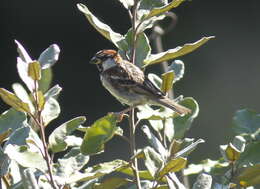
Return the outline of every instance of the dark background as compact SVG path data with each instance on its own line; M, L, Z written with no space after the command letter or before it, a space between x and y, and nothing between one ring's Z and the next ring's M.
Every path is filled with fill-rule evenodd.
M200 112L187 136L195 138L202 138L207 141L193 153L191 160L196 162L209 157L214 159L220 156L218 146L231 140L234 135L231 128L232 117L235 111L242 108L249 108L260 112L259 90L260 52L259 44L260 22L259 0L240 1L236 0L195 0L186 2L173 11L178 15L178 22L174 30L163 38L165 49L172 48L190 42L194 42L204 36L214 35L217 37L191 54L179 58L185 62L186 69L185 77L175 85L176 94L195 97L200 106ZM121 110L124 108L101 86L97 70L94 66L88 64L88 60L100 49L114 48L112 44L95 31L82 14L76 9L76 3L81 2L87 5L92 12L116 31L125 34L130 26L129 18L126 11L117 0L104 0L72 1L46 0L42 1L30 0L2 0L0 4L0 86L11 90L11 84L15 82L21 82L16 72L16 47L14 43L14 38L21 42L33 58L37 59L40 53L51 44L56 43L61 47L60 61L54 66L54 84L59 84L64 88L59 100L62 110L60 117L48 127L49 132L60 124L76 116L87 115L87 125L108 112ZM107 161L117 158L127 158L129 151L126 143L115 137L107 146L106 154L95 156L94 161ZM138 129L138 144L145 145L142 133ZM0 113L9 108L0 100ZM160 67L154 67L153 71L159 73ZM122 125L127 133L127 125Z

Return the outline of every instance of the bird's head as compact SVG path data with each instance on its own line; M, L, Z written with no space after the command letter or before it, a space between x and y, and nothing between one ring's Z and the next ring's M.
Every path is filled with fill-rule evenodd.
M93 58L90 61L91 64L96 64L98 68L101 72L114 66L115 66L118 60L121 59L120 55L114 50L102 50L98 52L97 52Z

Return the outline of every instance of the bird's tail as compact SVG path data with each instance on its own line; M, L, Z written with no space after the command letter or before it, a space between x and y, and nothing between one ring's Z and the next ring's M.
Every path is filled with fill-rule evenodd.
M158 103L166 107L171 109L180 115L183 116L189 113L191 113L191 110L177 103L173 100L170 99L166 97L164 98L156 99L157 103Z

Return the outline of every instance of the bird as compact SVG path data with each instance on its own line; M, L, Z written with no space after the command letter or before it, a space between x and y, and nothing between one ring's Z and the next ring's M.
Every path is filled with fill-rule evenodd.
M98 51L90 61L91 64L95 64L99 71L100 75L100 79L104 87L119 101L123 104L132 107L136 107L140 105L152 105L161 106L169 108L178 114L182 116L192 112L191 110L179 104L173 100L167 97L167 95L163 92L149 80L149 79L140 68L129 61L122 58L116 50L108 49Z

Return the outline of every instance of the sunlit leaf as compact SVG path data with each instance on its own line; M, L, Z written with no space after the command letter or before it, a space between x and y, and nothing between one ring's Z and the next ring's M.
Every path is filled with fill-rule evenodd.
M57 97L61 91L62 89L59 85L55 85L55 86L48 90L44 95L44 96L46 100L46 101L50 98L52 97L53 98Z
M57 175L65 179L67 179L76 172L81 170L80 169L85 165L86 165L89 160L89 156L86 156L80 153L80 149L78 148L72 148L63 158L59 158L58 161L56 168L57 170Z
M29 95L22 85L18 83L14 83L12 86L13 89L16 96L24 102L28 104L30 109L30 112L33 113L34 113L35 109L33 104Z
M191 143L190 145L186 146L181 150L176 153L175 153L174 157L176 158L181 157L185 157L189 155L187 154L189 154L196 148L198 144L206 142L202 139L198 139L197 141Z
M149 42L149 40L145 33L142 32L138 34L136 40L136 49L135 64L140 67L144 66L143 65L143 61L149 56L151 52L151 48ZM131 51L133 44L133 33L131 28L127 33L125 37L125 39L128 45L128 50L127 52L129 57L131 57L131 54L129 54L133 51Z
M212 181L213 180L211 175L203 173L202 173L199 175L198 176L195 183L193 185L192 189L211 189Z
M206 159L207 160L203 160L200 164L189 164L187 168L185 168L183 173L187 176L188 175L197 174L203 172L210 173L217 169L225 168L229 166L229 163L225 161L216 160Z
M54 44L51 45L41 53L38 59L39 63L40 62L42 70L43 69L45 69L49 68L55 64L58 60L60 52L60 49L58 45Z
M142 127L142 130L146 136L148 140L148 141L157 152L161 155L162 159L166 159L168 155L167 151L162 144L157 138L150 130L147 125L146 127L146 125Z
M23 122L27 121L26 120L26 116L25 113L14 110L16 109L11 108L0 115L0 133L3 133L8 131L9 129L16 130L16 129L24 126Z
M174 128L173 119L171 118L169 118L163 121L164 127L164 133L167 138L169 142L173 142L172 141L174 138L175 131Z
M173 159L172 159L168 162L167 163L162 169L157 176L162 177L170 172L177 172L184 168L185 168L185 167L187 163L187 159L185 158L179 157L181 158Z
M41 67L39 62L35 61L31 62L30 62L28 66L28 74L33 80L37 80L37 81L41 79Z
M0 88L0 96L5 103L9 105L15 109L19 111L24 112L30 113L30 109L28 104L22 101L15 95L7 90L3 88Z
M152 9L149 13L150 14L146 15L144 19L146 19L150 18L154 16L157 16L166 12L172 9L177 7L183 2L185 1L183 0L173 0L172 2L164 6L160 7L156 8L158 7Z
M35 88L33 79L32 78L28 76L28 66L29 62L32 62L32 60L24 48L19 42L15 40L15 42L17 45L17 50L19 54L19 57L17 57L17 65L18 73L23 82L24 82L30 91L32 92L34 89Z
M171 64L169 68L169 70L173 70L174 72L174 82L178 81L179 80L183 77L185 68L183 61L179 60L174 60Z
M116 189L120 187L129 183L129 180L125 179L126 178L115 177L111 177L106 179L105 179L100 183L96 183L93 187L93 189Z
M23 46L16 40L15 41L15 42L17 46L17 51L19 55L22 60L23 61L29 63L27 62L32 62L32 59L31 58Z
M170 72L165 72L167 73L162 74L162 84L161 89L164 93L168 93L172 88L175 75L173 71L168 71Z
M130 9L134 4L134 0L119 0L119 2L121 2L126 9Z
M221 152L223 156L226 160L227 161L235 161L239 159L240 155L244 150L245 148L245 144L246 142L244 138L240 136L236 136L233 141L234 142L227 144L229 145L221 145L220 148Z
M94 28L102 35L109 40L117 47L123 50L126 49L127 45L122 35L113 31L109 26L103 23L96 17L92 14L86 6L80 3L78 4L77 5L78 9L85 15L87 19Z
M35 169L29 168L26 169L20 172L22 172L22 179L23 185L25 188L32 189L39 189L36 177L34 171L35 173Z
M145 160L144 161L146 167L152 176L154 177L163 165L163 160L160 154L156 152L153 148L149 147L146 147L143 151L145 156Z
M189 130L194 119L198 116L199 110L199 106L197 102L193 98L189 97L186 98L184 98L181 102L180 100L180 104L192 110L192 113L186 115L181 117L182 116L175 117L173 120L175 132L175 136L173 137L180 139L178 138L183 138L184 135L187 130Z
M31 137L31 132L34 132L29 127L25 126L18 129L12 133L9 139L6 143L4 147L4 151L9 157L11 159L15 161L19 164L24 167L36 168L43 171L47 170L47 166L46 163L37 147L34 147L28 146L26 140Z
M120 169L128 165L128 162L121 160L117 159L110 162L101 163L88 168L82 173L80 172L78 172L67 179L67 183L71 183L87 181L102 177Z
M49 124L48 123L55 119L59 116L61 110L60 109L59 103L54 98L50 98L45 102L44 107L44 108L41 114L43 119L44 124L45 126Z
M158 88L160 89L162 84L162 80L158 75L151 73L148 74L148 79Z
M36 103L38 103L38 107L40 111L44 108L45 102L45 98L42 92L43 91L37 91L37 95L36 93L38 102Z
M113 137L117 129L116 125L117 121L117 116L114 114L108 114L107 116L103 117L96 121L89 127L86 130L86 131L83 142L81 146L81 152L86 155L96 154L102 152L104 148L104 144Z
M198 48L202 45L204 44L211 39L215 37L213 36L209 36L211 37L204 37L201 39L193 43L189 43L184 45L183 47L179 46L174 49L171 49L167 51L160 53L156 54L152 54L145 60L144 61L145 66L146 66L162 62L177 58L178 57L182 56L191 52Z
M246 187L253 186L259 184L260 184L260 176L259 172L260 168L260 164L256 164L258 165L251 166L238 170L239 173L236 179L242 187Z
M74 132L80 125L86 121L86 118L83 116L79 117L77 117L65 123L58 127L53 131L49 137L49 148L55 153L66 150L69 145L66 141L66 138Z

